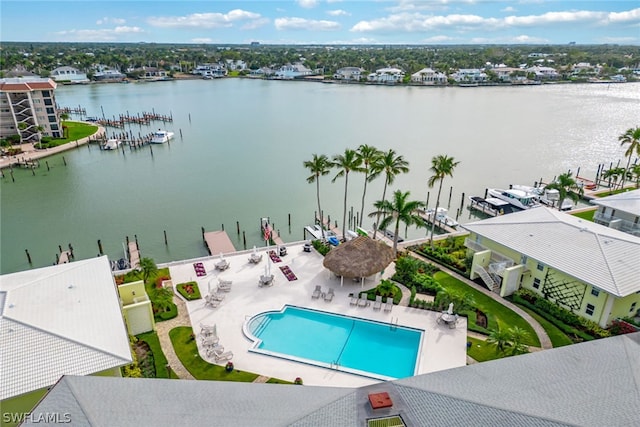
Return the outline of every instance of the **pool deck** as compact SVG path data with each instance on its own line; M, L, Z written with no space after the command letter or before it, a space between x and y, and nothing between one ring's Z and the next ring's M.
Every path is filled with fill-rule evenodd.
M466 348L467 336L466 319L461 317L455 329L435 323L439 313L402 306L394 306L391 312L373 309L373 302L367 307L350 306L350 293L369 289L379 282L380 277L365 280L363 289L360 283L346 278L341 287L341 280L322 266L323 257L314 250L309 253L303 251L303 242L287 245L288 255L281 257L281 262L273 263L266 252L266 248L259 248L258 252L264 255L258 264L249 263L251 250L224 255L230 266L226 271L217 271L214 267L220 258L215 256L169 264L169 268L174 285L192 280L197 281L203 296L208 293L209 283L213 292L220 279L233 281L231 291L224 293L224 299L217 308L206 307L203 299L185 303L197 339L201 357L213 363L213 359L207 357L201 346L200 324L216 325L220 343L226 351L232 351L235 368L289 381L301 376L307 385L355 387L377 383L376 379L250 352L253 342L243 334L243 325L248 319L262 312L282 309L285 304L307 307L329 312L416 328L424 330L421 353L418 361L416 374L420 374L464 366L466 362ZM310 298L316 285L321 285L323 293L331 287L335 290L335 296L331 302ZM260 276L265 274L268 262L275 278L272 286L258 287ZM207 275L198 277L193 266L194 261L204 263ZM280 266L288 266L298 280L289 281L280 270ZM382 278L392 274L392 268L387 268Z

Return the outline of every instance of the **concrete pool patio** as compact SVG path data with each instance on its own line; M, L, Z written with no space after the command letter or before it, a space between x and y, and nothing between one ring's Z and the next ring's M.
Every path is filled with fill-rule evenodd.
M220 255L168 264L174 288L178 284L190 281L198 282L203 299L186 302L189 318L198 342L200 357L215 364L213 357L207 357L200 340L200 325L216 325L219 338L224 350L233 352L233 362L236 369L290 381L300 376L307 385L357 387L376 383L380 380L248 351L255 343L243 334L243 324L252 317L266 311L279 311L287 304L420 329L424 330L421 349L416 365L416 374L428 373L466 365L466 348L467 336L466 319L461 316L455 329L436 323L439 313L402 306L396 306L389 312L373 309L373 301L367 308L350 305L350 294L370 289L379 283L380 279L393 275L393 264L379 277L365 280L364 287L350 279L345 279L342 287L340 277L336 277L322 265L323 257L315 251L303 252L303 242L287 245L288 255L280 257L282 262L272 262L266 251L273 248L258 248L257 252L264 255L259 263L250 263L251 250L223 255L230 267L223 271L216 270L215 266L220 260ZM232 281L231 292L223 292L224 298L216 308L205 306L204 296L208 293L209 283L213 292L217 288L219 279ZM312 299L312 293L318 284L325 293L332 287L336 293L330 303L322 298ZM273 285L258 287L260 276L264 274L268 262L274 278ZM289 281L280 268L286 265L298 279ZM194 267L195 262L202 263L206 272L205 276L198 276Z

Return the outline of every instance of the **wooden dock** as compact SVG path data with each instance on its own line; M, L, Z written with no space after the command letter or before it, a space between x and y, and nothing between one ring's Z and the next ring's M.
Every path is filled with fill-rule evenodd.
M236 252L234 245L225 231L217 231L205 232L203 228L203 239L206 247L210 255L218 254L222 253L223 254Z

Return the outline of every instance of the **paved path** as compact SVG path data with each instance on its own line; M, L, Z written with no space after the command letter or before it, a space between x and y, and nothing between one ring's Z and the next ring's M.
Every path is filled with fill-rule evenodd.
M169 337L169 331L174 328L180 326L186 326L191 327L191 325L187 309L185 303L179 297L174 294L173 299L174 303L178 306L178 316L170 320L159 322L156 323L156 330L162 349L173 372L181 379L195 379L186 369L179 360L175 352Z
M408 251L410 255L425 262L435 265L441 270L490 297L499 303L510 309L519 315L531 325L539 339L542 349L549 349L553 348L551 341L543 327L530 315L519 307L501 297L497 294L479 285L473 281L453 271L442 265L433 262L427 258L415 253L416 252Z

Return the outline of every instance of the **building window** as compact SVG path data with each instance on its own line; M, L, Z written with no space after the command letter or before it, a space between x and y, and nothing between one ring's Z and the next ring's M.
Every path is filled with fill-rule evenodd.
M537 266L537 270L542 271L544 271L544 264L543 264L539 262L538 262Z
M539 289L540 285L541 282L539 278L534 278L533 284L533 288L538 289Z
M587 315L592 316L594 312L595 308L595 306L591 304L587 304L586 309L585 311Z
M599 296L599 292L601 291L597 290L599 289L593 288L591 290L591 295L596 296L594 297L598 297Z

